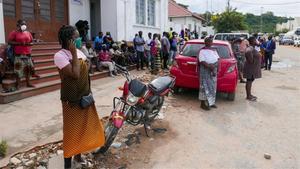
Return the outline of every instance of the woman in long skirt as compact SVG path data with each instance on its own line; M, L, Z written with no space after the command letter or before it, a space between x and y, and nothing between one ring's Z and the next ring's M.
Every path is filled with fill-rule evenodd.
M63 146L65 162L65 169L71 168L72 160L73 155L75 161L80 163L84 162L79 154L93 150L100 147L104 144L105 139L103 127L96 110L94 103L85 108L80 107L80 101L83 96L89 95L91 91L90 85L89 72L88 74L89 68L85 56L81 51L77 50L74 44L74 39L76 39L75 28L71 26L63 26L59 32L59 41L62 46L61 50L55 54L54 59L55 65L58 67L61 79L61 96L63 115Z
M205 39L205 47L201 49L199 55L198 59L199 65L198 71L200 85L199 90L199 100L201 100L201 108L205 110L210 110L210 108L218 108L215 104L216 97L217 77L218 62L219 56L216 50L212 48L211 48L213 40L209 37L208 37L206 38Z

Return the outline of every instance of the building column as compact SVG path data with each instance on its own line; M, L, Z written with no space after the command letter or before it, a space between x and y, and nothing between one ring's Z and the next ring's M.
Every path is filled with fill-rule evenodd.
M5 34L4 21L3 8L3 4L2 0L0 0L0 44L4 44L5 42Z

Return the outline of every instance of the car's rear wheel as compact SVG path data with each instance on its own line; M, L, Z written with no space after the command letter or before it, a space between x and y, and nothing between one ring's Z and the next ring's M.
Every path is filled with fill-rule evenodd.
M234 101L235 99L235 92L231 93L228 93L227 99L230 101Z

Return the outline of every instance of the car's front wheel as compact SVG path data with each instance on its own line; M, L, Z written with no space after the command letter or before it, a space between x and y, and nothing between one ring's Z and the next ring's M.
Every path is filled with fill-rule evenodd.
M235 92L231 93L228 93L227 99L230 101L234 101L235 99Z

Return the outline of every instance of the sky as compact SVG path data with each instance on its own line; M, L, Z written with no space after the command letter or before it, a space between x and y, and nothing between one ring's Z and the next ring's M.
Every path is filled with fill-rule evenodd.
M263 12L271 11L277 16L298 17L296 16L300 17L300 0L230 0L230 4L233 8L237 8L238 11L244 13L252 13L258 15L260 15L262 11ZM189 5L189 9L194 12L203 13L208 10L209 11L211 11L215 13L219 13L224 11L227 4L227 0L176 0L176 2L181 3L187 5Z

